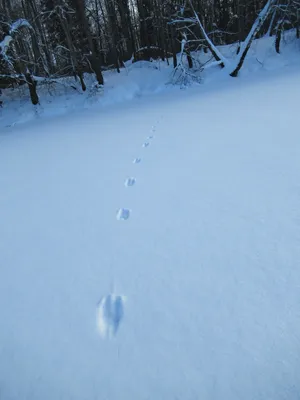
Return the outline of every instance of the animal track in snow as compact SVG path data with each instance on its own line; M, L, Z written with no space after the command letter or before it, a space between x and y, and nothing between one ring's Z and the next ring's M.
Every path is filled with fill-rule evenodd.
M155 137L153 136L148 136L147 139L149 140L151 140Z
M135 158L133 161L134 164L137 164L141 162L141 158Z
M145 148L149 146L151 144L148 142L146 142L141 146Z
M130 210L128 209L122 208L118 210L116 217L119 220L128 220L130 216Z
M124 315L124 297L119 295L109 294L101 299L97 307L97 327L100 334L103 338L110 338L116 334L118 330Z
M132 186L136 183L136 179L132 177L130 178L129 178L125 180L125 186L128 187Z

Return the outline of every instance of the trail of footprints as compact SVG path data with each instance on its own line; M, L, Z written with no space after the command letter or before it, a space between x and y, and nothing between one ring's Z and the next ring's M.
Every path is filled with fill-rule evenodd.
M119 328L121 322L124 316L124 296L121 296L114 293L110 293L102 298L99 302L97 306L97 326L98 332L103 339L110 338L113 336L115 336ZM128 208L120 208L117 212L116 216L117 220L121 221L125 221L129 219L132 211ZM151 133L146 140L142 145L143 148L148 148L154 138L154 132L156 131L156 127L154 124L151 129ZM125 187L130 188L136 185L136 177L130 177L124 180ZM139 156L133 160L133 164L140 164L142 160Z
M131 210L126 208L120 208L117 212L116 216L117 220L124 221L129 219L131 212ZM146 148L150 146L151 142L154 138L154 134L156 130L156 125L153 125L151 129L151 133L147 138L145 142L142 145L143 148ZM131 187L135 185L136 183L136 178L134 177L130 177L125 180L124 185L127 187ZM133 160L133 164L140 164L142 160L139 156Z

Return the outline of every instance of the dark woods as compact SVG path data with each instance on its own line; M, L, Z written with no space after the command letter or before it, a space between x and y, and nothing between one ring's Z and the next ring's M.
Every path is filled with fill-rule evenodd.
M52 80L65 76L74 76L81 84L82 89L85 90L84 73L94 73L98 86L103 84L103 70L114 68L119 72L126 60L149 60L159 58L168 62L172 59L175 68L177 64L177 54L183 49L187 59L189 69L194 67L192 52L198 50L211 53L213 58L219 61L217 46L222 44L241 43L245 41L264 34L276 35L276 50L280 53L280 44L283 30L295 27L299 38L300 1L292 0L148 0L0 0L0 90L14 85L28 84L33 105L39 102L36 90L37 81ZM239 58L240 66L236 73L232 70L232 76L236 76L248 51ZM238 47L238 51L245 51L245 46ZM225 65L222 59L219 66ZM253 37L249 39L249 31Z

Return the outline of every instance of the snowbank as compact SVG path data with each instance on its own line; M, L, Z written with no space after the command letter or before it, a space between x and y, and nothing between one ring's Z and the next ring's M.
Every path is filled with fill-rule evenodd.
M4 130L9 127L36 119L62 115L82 110L96 107L98 108L110 106L164 91L173 91L177 94L182 87L171 85L173 69L171 59L169 65L165 62L159 61L148 62L142 61L133 64L129 61L119 74L115 71L108 71L104 72L105 85L103 90L95 91L93 76L86 76L87 92L82 92L79 83L70 78L62 80L60 84L45 85L38 88L41 105L35 109L31 103L27 87L23 86L17 89L3 90L2 95L3 107L0 111L0 128ZM298 65L300 61L300 49L299 42L295 38L294 32L287 32L284 36L282 47L282 54L276 54L274 46L274 38L267 37L254 41L240 74L237 80L247 79L254 74L260 73L266 76L272 71L278 72L284 68ZM211 84L217 86L224 80L232 82L228 75L228 71L222 70L215 64L210 55L201 52L193 55L205 68L202 75L201 91L204 85ZM236 45L220 46L220 52L230 60L236 56ZM76 85L77 91L70 87Z

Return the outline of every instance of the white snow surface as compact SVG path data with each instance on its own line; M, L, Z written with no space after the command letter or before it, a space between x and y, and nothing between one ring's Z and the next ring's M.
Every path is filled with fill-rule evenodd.
M295 400L299 398L300 338L300 199L299 70L289 66L278 71L258 73L181 91L170 91L103 108L96 108L2 128L0 138L0 399L9 400L92 400L193 400L197 399L264 400ZM120 210L130 211L126 218L117 219Z

